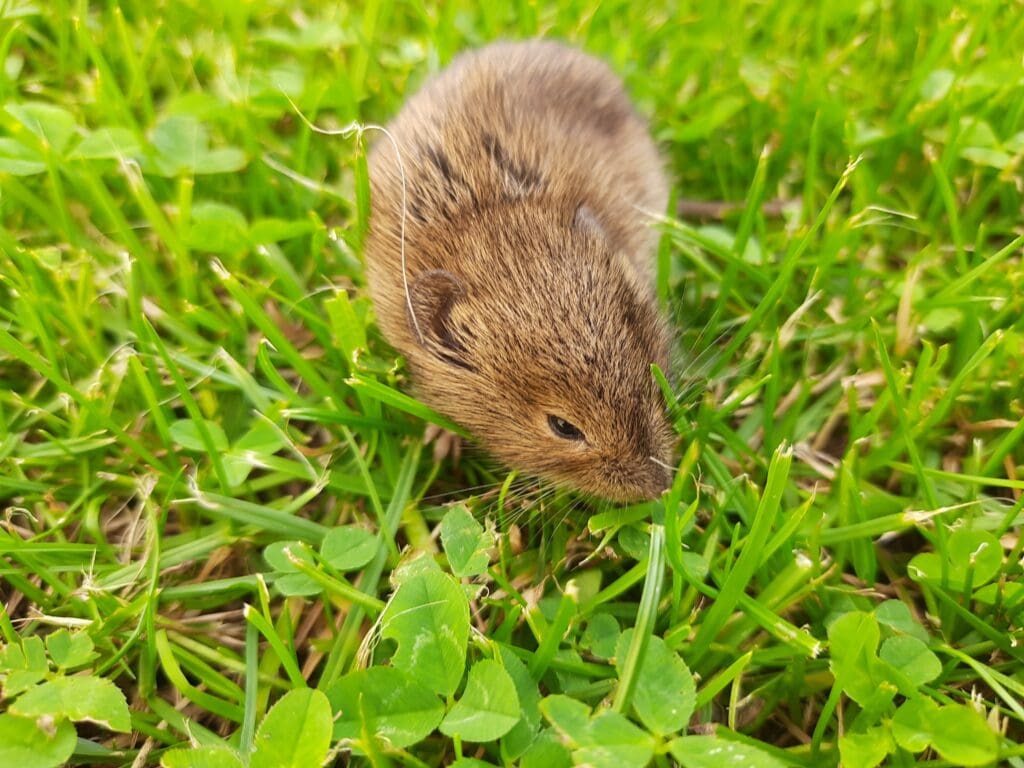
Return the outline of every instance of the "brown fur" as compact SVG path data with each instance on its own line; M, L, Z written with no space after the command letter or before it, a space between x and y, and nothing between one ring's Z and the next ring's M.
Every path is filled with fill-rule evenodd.
M656 150L615 75L602 62L554 42L499 43L461 56L411 98L389 128L401 150L407 185L406 257L411 300L421 337L414 330L404 290L400 260L401 181L394 150L387 140L378 141L370 157L372 211L366 254L369 282L383 334L407 357L422 400L469 429L497 459L511 466L561 484L620 501L653 497L667 485L668 473L651 459L671 460L671 433L649 364L668 364L668 332L652 295L653 234L643 211L663 212L667 187ZM584 440L567 440L552 433L547 416L564 418L582 430Z

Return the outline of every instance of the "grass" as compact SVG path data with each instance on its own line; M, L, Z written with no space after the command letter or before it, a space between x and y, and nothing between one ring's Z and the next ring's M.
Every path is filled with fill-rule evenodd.
M511 765L541 731L522 764L577 762L707 766L713 744L748 750L749 765L1024 765L1024 588L1020 582L1024 509L1024 74L1024 10L1018 2L653 3L473 3L85 2L0 1L0 460L0 678L0 730L31 709L19 692L72 672L113 682L130 703L130 727L103 729L59 707L43 753L70 731L73 764L154 766L188 741L258 755L272 728L259 725L281 694L309 686L326 692L358 764L442 765L461 757ZM617 509L539 491L471 453L456 465L421 444L425 423L439 419L407 393L405 371L375 329L359 257L369 204L362 141L316 135L294 114L289 99L317 124L385 123L421 79L463 49L492 39L543 34L567 39L610 61L654 126L679 198L734 202L724 221L669 220L659 252L659 287L689 364L667 376L679 397L680 473L662 503ZM432 617L469 633L470 680L425 691L410 665L395 684L437 720L400 749L367 736L371 690L402 664L411 636L393 609L418 588L458 606L467 586L472 611ZM502 686L512 675L527 736L483 738L456 721L474 706L473 686ZM674 725L650 701L674 701L694 716ZM351 704L343 681L358 681L367 699ZM319 715L319 697L288 700ZM442 564L432 577L419 552Z

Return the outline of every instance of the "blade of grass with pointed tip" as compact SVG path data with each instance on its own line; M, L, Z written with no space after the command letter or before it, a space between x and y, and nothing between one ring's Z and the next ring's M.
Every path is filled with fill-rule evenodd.
M764 490L739 556L725 579L714 603L704 616L688 654L688 658L694 666L707 654L713 641L744 593L760 561L760 556L780 512L780 504L792 460L792 449L781 445L773 456Z
M623 713L628 712L646 651L657 620L658 605L661 595L665 566L665 530L663 526L654 524L651 528L646 574L646 578L638 609L634 634L625 659L618 659L619 680L612 706L613 711Z

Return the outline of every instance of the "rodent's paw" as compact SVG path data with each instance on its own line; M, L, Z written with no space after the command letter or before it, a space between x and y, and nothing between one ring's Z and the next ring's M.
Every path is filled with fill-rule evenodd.
M446 458L451 457L453 465L458 465L462 452L462 437L456 433L431 423L426 426L424 433L424 444L433 444L433 458L435 462L440 462Z

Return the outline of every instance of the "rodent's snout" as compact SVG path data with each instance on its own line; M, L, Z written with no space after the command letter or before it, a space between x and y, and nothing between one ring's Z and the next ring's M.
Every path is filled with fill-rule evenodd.
M647 457L642 463L627 468L621 465L613 469L609 467L609 473L605 478L606 482L599 492L608 498L621 502L636 502L656 499L671 486L674 475L672 468L654 457Z

